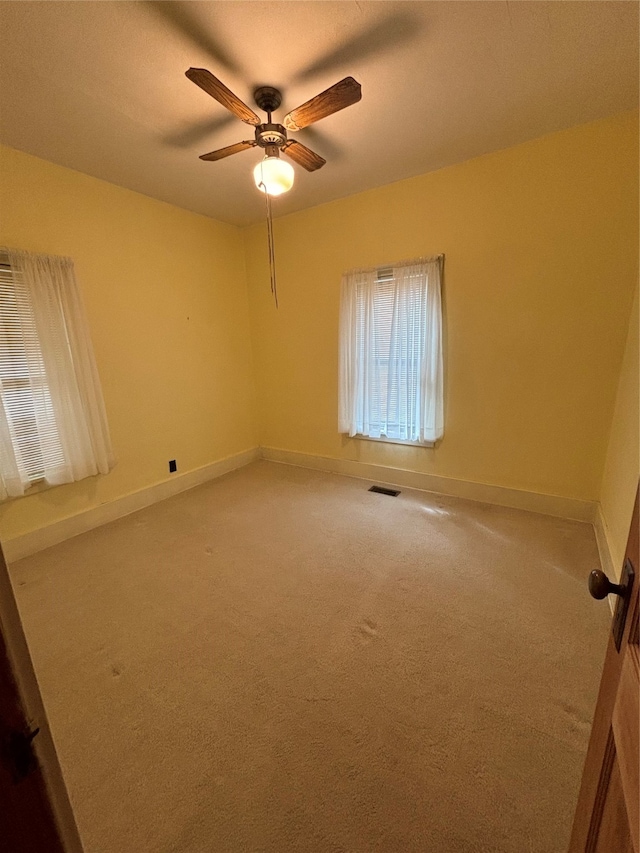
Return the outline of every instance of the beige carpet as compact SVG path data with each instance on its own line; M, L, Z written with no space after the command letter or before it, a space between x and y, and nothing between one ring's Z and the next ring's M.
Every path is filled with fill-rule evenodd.
M594 535L589 525L405 490L396 499L370 493L364 481L261 462L15 564L11 573L87 853L315 852L565 853L608 630L608 606L587 596L586 575L598 563Z

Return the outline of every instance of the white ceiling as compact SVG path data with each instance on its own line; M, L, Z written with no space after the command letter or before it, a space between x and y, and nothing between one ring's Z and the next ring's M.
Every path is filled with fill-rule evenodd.
M256 148L215 163L199 161L198 155L251 137L253 131L183 76L189 66L207 68L251 106L256 85L274 85L283 91L283 109L274 119L349 74L362 83L362 101L295 135L327 159L327 166L311 175L297 166L294 189L273 204L278 216L458 162L551 132L638 106L638 5L634 2L568 2L487 2L258 2L0 2L0 142L150 196L232 223L245 224L264 218L263 198L253 186L251 171L260 154Z

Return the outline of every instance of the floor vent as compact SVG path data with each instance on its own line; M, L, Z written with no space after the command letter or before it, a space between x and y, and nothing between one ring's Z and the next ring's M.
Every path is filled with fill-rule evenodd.
M374 485L374 486L370 487L369 491L376 493L394 497L399 495L401 491L392 489Z

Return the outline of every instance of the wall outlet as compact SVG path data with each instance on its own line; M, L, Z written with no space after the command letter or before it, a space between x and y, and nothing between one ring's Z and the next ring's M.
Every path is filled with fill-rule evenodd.
M169 460L169 473L173 473L177 471L177 463L175 459L173 460Z

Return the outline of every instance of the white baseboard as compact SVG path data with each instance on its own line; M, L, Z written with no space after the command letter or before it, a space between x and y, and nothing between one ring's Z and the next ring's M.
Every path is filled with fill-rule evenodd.
M372 481L442 494L507 507L527 510L558 517L594 523L597 506L597 502L562 497L461 480L391 467L329 457L318 456L268 447L261 447L262 458L270 461L346 475Z
M594 520L594 528L600 559L601 567L611 580L615 579L618 580L618 572L615 566L609 541L608 530L600 504L598 502Z
M7 563L11 563L87 531L146 507L246 465L260 458L280 463L336 473L371 481L458 497L490 504L532 511L553 516L577 520L594 524L603 569L611 577L612 565L604 521L598 503L448 478L405 469L313 455L267 447L248 450L187 473L172 477L154 485L3 542L2 546Z
M602 571L607 575L612 582L618 582L620 578L620 574L612 555L612 551L610 546L608 529L600 503L598 503L594 520L594 528L598 549ZM614 613L616 604L616 595L609 595L608 600L612 614Z
M2 542L2 548L7 562L11 563L75 536L199 485L250 463L262 457L258 447L220 460L192 471L177 475L161 482L22 535Z

